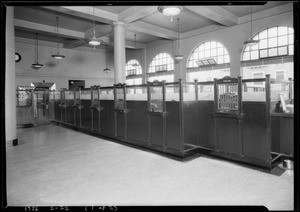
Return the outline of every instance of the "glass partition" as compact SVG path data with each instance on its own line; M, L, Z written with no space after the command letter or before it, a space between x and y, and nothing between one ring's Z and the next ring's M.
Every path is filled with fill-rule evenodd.
M259 102L265 102L266 100L266 96L265 81L259 81L261 82L256 81L254 82L248 81L243 81L242 84L242 101Z
M80 90L80 99L83 100L91 100L91 90L90 89L88 90Z
M75 105L80 105L80 91L78 90L79 91L74 91L74 93Z
M198 83L198 100L205 100L214 101L214 83L212 82L210 83L206 83L204 84Z
M146 85L138 85L134 86L126 87L126 100L130 100L143 101L147 101L147 89Z
M190 83L187 82L183 83L183 101L195 101L196 99L196 88L195 83Z
M175 84L166 84L165 86L166 94L165 101L175 101L179 102L180 98L179 89L179 84L177 83L173 83Z
M293 82L291 81L287 81L271 79L270 82L270 90L271 108L271 112L282 113L294 113L293 96Z
M114 100L114 88L112 87L106 88L108 87L104 88L101 87L100 90L100 100Z
M65 91L65 99L68 100L74 100L74 91Z

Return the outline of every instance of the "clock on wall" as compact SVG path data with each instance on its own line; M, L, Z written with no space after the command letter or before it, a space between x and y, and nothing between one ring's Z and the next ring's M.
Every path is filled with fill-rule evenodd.
M15 53L15 62L19 63L17 62L21 61L21 55L19 53Z

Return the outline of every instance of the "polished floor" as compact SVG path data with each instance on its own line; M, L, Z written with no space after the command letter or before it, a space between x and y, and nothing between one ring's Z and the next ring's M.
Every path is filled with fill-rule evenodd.
M294 200L294 171L285 171L282 175L278 176L263 172L226 161L204 157L199 157L186 162L182 162L161 156L157 154L133 148L64 128L54 125L45 125L33 128L18 129L19 146L7 146L7 197L9 206L52 206L56 205L71 206L115 205L120 206L128 205L132 206L137 205L264 205L270 210L293 210Z

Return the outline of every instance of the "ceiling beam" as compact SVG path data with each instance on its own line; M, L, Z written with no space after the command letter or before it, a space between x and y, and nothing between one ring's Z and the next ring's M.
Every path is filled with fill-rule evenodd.
M57 34L57 27L55 27L47 25L31 22L18 19L14 19L14 23L15 27L22 29L26 29L31 31L35 31L47 33L52 34ZM58 35L64 37L76 39L81 38L86 38L83 36L85 36L83 32L76 31L62 28L58 28Z
M104 23L109 24L110 24L115 21L118 21L118 15L104 10L99 9L95 7L94 10L94 16L93 13L93 7L89 6L42 6L42 8L43 8L57 12L63 13L87 19L93 20Z
M118 16L118 20L126 23L130 23L141 19L150 15L156 12L157 12L157 6L146 6L148 7L142 6L133 6L121 12Z
M96 25L95 28L95 37L98 38L109 33L113 30L111 25ZM85 32L84 31L85 37L86 38L92 38L94 34L93 35L94 31L94 28L93 27L89 29Z
M237 25L238 23L238 17L224 9L219 6L185 6L185 8L207 18L216 22L222 25L226 26L230 26Z
M167 29L150 24L140 21L132 23L126 26L130 30L147 34L163 38L172 40L177 39L177 32L172 31Z

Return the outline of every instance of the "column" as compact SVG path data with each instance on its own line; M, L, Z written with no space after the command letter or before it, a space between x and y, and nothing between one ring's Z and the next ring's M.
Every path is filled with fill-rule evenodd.
M115 84L120 83L124 83L126 82L125 63L125 24L122 22L113 22L114 28L114 80Z
M14 9L11 5L7 7L6 16L6 61L5 78L6 76L5 83L5 120L6 144L14 143L12 144L17 146L18 142L16 132L16 85L15 80L16 76L15 71L15 46L14 23Z

